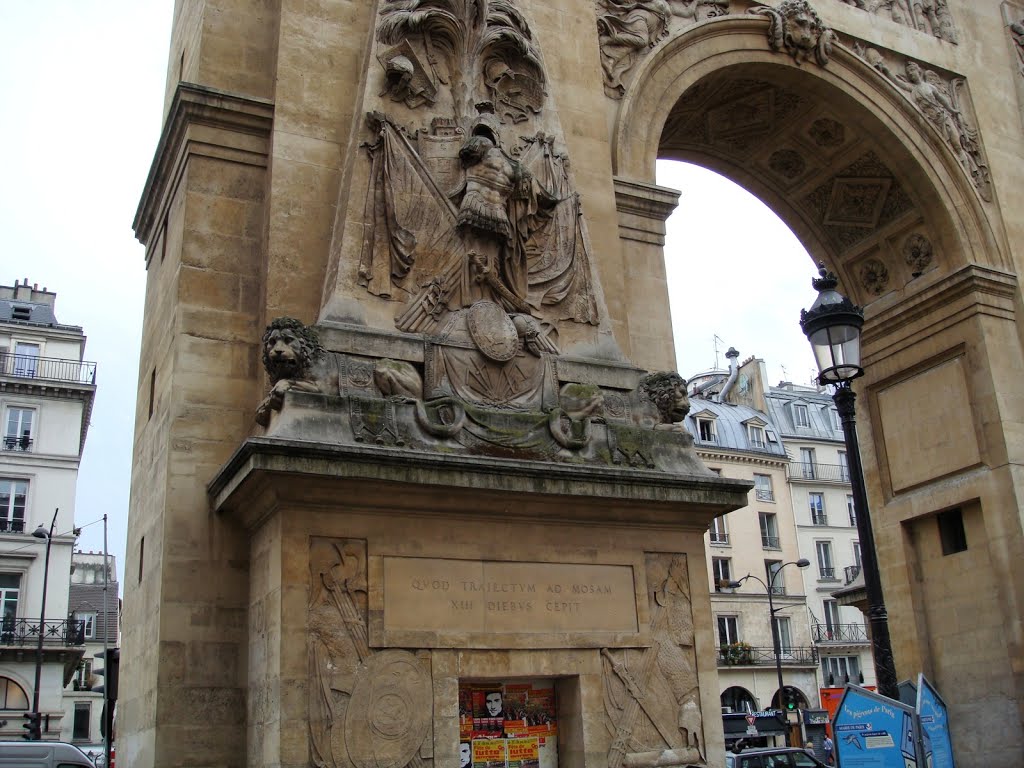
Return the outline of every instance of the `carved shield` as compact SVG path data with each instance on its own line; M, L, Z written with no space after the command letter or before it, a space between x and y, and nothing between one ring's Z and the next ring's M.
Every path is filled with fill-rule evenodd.
M347 751L355 768L404 768L416 754L427 735L432 715L431 685L428 675L417 657L405 651L385 650L370 657L360 672L347 708L345 723Z

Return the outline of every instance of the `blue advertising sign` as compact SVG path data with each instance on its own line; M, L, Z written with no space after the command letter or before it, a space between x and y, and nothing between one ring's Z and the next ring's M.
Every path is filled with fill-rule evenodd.
M833 720L834 741L839 763L843 768L918 768L920 764L918 758L915 712L911 707L855 685L848 685Z
M927 679L921 673L917 689L917 712L919 716L925 760L924 764L930 768L955 768L949 726L948 712L944 701Z

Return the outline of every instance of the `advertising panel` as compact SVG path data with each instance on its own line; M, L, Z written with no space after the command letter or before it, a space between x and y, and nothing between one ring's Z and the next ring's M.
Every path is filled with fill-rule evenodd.
M919 760L917 730L914 710L908 706L855 685L848 685L833 721L834 740L839 763L844 768L926 768Z
M927 679L921 673L917 688L917 710L919 717L925 757L924 765L928 768L955 768L949 726L948 712L944 701Z

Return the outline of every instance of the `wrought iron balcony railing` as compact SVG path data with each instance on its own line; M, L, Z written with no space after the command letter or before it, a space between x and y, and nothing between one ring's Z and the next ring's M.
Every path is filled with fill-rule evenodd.
M0 375L23 378L67 382L82 384L95 384L96 363L67 359L39 357L32 355L19 355L6 352L0 354Z
M762 549L780 549L780 540L778 536L772 536L762 535Z
M837 580L835 573L836 569L833 567L827 567L819 566L819 580Z
M844 586L853 582L859 575L861 571L861 566L855 565L844 567L844 579L845 583Z
M741 643L732 644L718 648L717 666L775 666L776 660L774 649L770 647L754 647ZM779 658L783 666L812 666L817 665L819 658L817 649L813 647L782 646Z
M85 620L69 620L46 620L42 627L43 646L76 646L85 644ZM5 618L0 621L0 646L38 646L40 634L40 620Z
M812 509L811 519L813 525L820 526L828 526L828 519L826 514L822 512L823 513L814 512Z
M847 466L840 464L823 464L815 462L795 462L790 469L791 479L800 480L809 480L850 484L850 474Z
M0 443L2 450L7 451L30 452L32 447L33 441L29 436L5 436Z
M712 531L710 534L710 544L729 545L729 533L717 533Z
M14 518L0 517L0 533L25 533L25 523L24 519Z
M866 628L863 624L815 624L812 628L814 642L819 643L855 644L868 643Z
M757 488L755 491L755 496L758 501L773 502L774 500L774 495L772 489L768 488Z

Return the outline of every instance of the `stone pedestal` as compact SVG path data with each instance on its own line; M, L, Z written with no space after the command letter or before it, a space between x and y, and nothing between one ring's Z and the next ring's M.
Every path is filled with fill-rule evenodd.
M454 768L459 764L459 683L528 679L549 681L556 693L559 767L716 764L722 744L717 687L699 683L715 679L714 639L709 609L703 535L712 516L743 505L750 484L710 474L695 458L685 432L647 430L651 439L643 467L611 462L607 435L628 428L601 420L588 428L593 451L610 457L607 463L554 456L546 460L461 455L457 440L432 437L436 444L426 449L409 403L396 400L289 393L265 436L248 439L211 483L214 509L241 522L250 536L248 754L261 765L378 768L429 764ZM674 454L675 472L655 466Z

